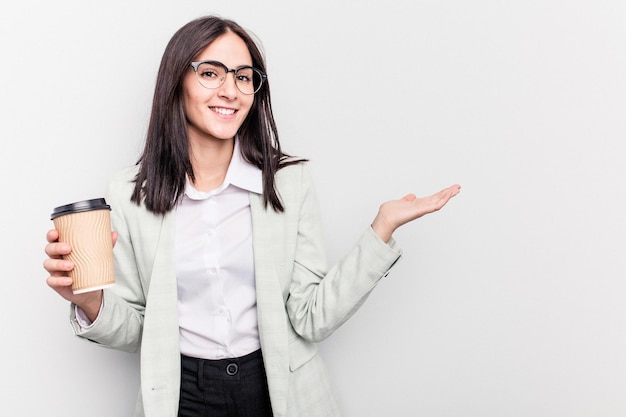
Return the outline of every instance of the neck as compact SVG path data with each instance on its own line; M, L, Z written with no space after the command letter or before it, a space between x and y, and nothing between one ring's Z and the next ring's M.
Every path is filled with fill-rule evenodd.
M219 187L224 181L233 154L234 146L234 139L207 142L209 141L200 142L190 141L190 155L195 177L194 186L197 190L206 192Z

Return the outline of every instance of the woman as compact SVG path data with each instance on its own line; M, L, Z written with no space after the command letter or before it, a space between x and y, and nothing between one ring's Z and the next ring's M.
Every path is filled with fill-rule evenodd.
M423 199L412 195L382 204L377 215L352 249L334 267L327 269L321 227L321 218L306 161L282 153L273 116L263 57L251 37L235 22L211 16L194 20L177 31L165 49L158 75L146 144L138 164L112 177L106 197L112 209L116 283L113 288L75 295L71 290L71 262L61 258L72 250L68 244L59 242L56 230L48 231L44 267L50 274L46 283L72 304L71 322L76 335L107 347L141 353L141 387L135 415L153 417L221 415L236 416L340 416L315 344L330 335L357 310L364 300L401 255L392 238L395 228L444 206L460 189L457 184Z

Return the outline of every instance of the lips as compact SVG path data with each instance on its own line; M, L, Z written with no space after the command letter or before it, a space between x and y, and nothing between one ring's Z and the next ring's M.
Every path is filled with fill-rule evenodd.
M219 107L210 107L211 110L221 115L230 116L228 115L232 115L237 111L234 109L225 108Z

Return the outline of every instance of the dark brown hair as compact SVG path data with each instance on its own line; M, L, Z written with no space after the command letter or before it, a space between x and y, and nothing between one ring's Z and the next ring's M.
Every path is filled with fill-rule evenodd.
M190 62L218 37L230 31L239 36L246 44L251 56L254 67L266 72L263 55L252 38L243 28L233 21L213 16L207 16L189 22L177 31L170 40L163 55L158 72L151 113L144 150L137 162L139 168L131 200L139 205L143 201L148 210L156 214L165 214L174 208L178 200L184 192L186 174L193 182L195 178L189 154L186 119L182 91L182 81L186 72L190 70ZM262 170L263 184L263 198L265 206L271 205L275 211L282 212L284 208L276 191L274 178L277 171L282 167L304 161L304 159L295 159L282 152L271 105L269 84L267 80L255 95L253 104L237 135L244 159Z

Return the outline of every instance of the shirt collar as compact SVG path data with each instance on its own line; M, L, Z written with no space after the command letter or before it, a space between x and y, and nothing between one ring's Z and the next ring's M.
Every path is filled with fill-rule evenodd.
M208 192L204 192L196 190L191 183L188 176L186 178L185 194L190 198L195 200L207 198L220 193L230 185L252 192L259 194L263 192L262 172L259 168L244 160L240 147L239 141L236 137L235 141L233 153L223 184L216 189Z

